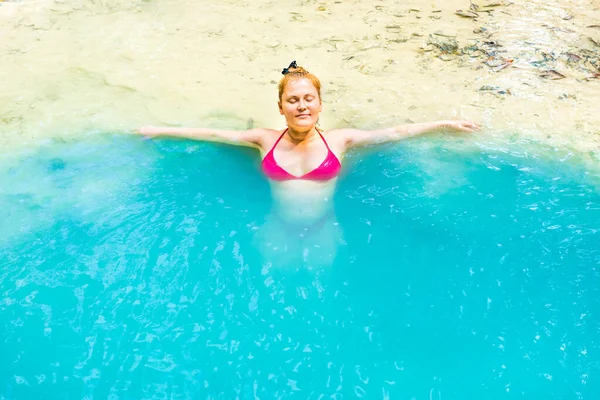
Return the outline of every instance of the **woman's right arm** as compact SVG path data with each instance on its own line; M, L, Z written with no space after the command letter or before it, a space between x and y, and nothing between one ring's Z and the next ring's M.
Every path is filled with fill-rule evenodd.
M225 143L235 145L262 148L262 142L267 130L258 128L254 129L239 131L213 129L209 128L194 128L172 127L164 127L144 126L135 131L137 133L149 137L167 136L172 137L177 137L195 140Z

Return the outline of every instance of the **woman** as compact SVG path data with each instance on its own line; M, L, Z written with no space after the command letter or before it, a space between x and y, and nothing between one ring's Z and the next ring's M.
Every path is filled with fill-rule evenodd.
M264 243L272 252L290 253L290 247L297 246L304 260L314 248L325 249L322 253L331 260L335 254L339 235L335 234L338 230L332 210L332 196L337 178L340 172L344 155L347 150L357 146L397 141L410 137L442 129L459 132L471 132L479 128L476 123L468 121L441 121L404 125L392 128L374 130L342 129L321 131L316 127L322 110L321 85L318 78L293 62L282 71L283 77L279 83L279 113L285 117L287 128L282 130L260 128L243 131L234 131L197 128L176 128L142 127L138 132L148 137L169 136L255 147L260 151L262 159L261 166L264 174L268 177L273 189L276 207L275 213L263 230L267 237ZM300 240L290 240L284 232L291 233ZM274 239L283 239L283 244L275 244Z

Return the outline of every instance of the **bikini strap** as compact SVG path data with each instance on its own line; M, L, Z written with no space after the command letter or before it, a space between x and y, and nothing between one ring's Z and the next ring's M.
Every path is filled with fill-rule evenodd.
M288 130L290 128L286 128L277 140L270 150L269 153L272 153L285 134ZM316 128L315 128L323 141L326 147L329 152L333 152L330 149L326 140L319 130Z
M330 149L327 142L324 137L321 133L317 128L315 128L319 134L323 141L326 146L326 147L328 151L333 153Z
M275 148L283 137L288 130L290 128L286 128L277 140L270 150L269 153L271 153L273 152Z

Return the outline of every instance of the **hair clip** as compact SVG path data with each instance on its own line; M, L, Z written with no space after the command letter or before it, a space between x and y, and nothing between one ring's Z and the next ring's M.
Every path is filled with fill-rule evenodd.
M288 67L283 69L282 72L283 75L285 75L291 71L288 71L292 68L297 68L297 65L295 60L293 61L292 61Z

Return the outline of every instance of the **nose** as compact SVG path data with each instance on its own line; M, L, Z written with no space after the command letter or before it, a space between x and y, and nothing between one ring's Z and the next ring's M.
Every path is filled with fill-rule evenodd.
M306 106L303 100L300 100L298 103L298 109L301 110L302 110L306 109Z

